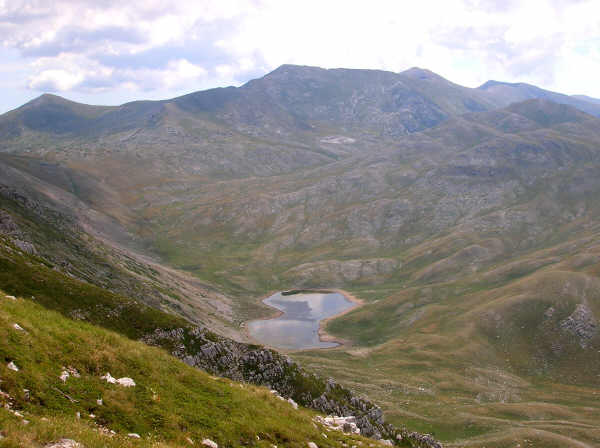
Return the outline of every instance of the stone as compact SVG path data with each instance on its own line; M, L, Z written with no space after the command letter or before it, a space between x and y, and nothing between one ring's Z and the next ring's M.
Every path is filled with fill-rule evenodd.
M18 372L20 370L17 366L13 361L12 361L7 364L7 368L16 372Z
M103 399L101 398L99 399L97 399L96 402L98 406L102 406L103 404Z
M85 447L81 444L71 439L60 439L59 441L55 442L45 445L45 447L43 448L83 448Z
M14 322L13 327L14 329L18 331L25 331L19 324L15 323Z
M290 397L287 401L292 405L294 409L298 409L298 404L291 398Z
M307 443L308 447L309 448L318 448L318 446L313 442L309 442Z
M123 377L116 380L116 383L124 387L134 387L137 385L136 384L133 379L127 377Z
M580 346L585 349L588 345L588 343L596 334L598 325L594 315L590 308L585 304L578 304L572 314L564 320L560 322L560 327L565 330L571 333L579 339Z
M207 439L203 439L201 443L205 446L209 448L218 448L218 444L215 442L211 440L206 438Z
M70 375L66 370L63 370L60 375L59 378L63 383L67 383L66 382Z
M139 439L142 437L139 434L135 433L128 433L128 437L133 438Z
M10 295L6 295L5 298L8 299L13 300L13 301L17 300L15 296Z
M385 445L392 446L393 444L393 442L392 441L388 439L385 439L380 442Z
M104 376L101 376L101 379L103 379L107 381L108 383L112 384L116 384L117 380L113 377L112 376L111 374L107 372Z

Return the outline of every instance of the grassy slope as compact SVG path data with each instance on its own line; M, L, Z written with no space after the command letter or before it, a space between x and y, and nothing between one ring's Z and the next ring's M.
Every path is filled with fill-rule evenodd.
M496 144L489 139L490 147L517 168L543 166L546 158L527 165L538 153L561 162L547 165L550 176L522 174L528 189L488 210L480 209L489 229L478 233L468 225L456 232L447 229L437 235L423 230L441 209L449 212L449 222L463 218L472 210L444 208L444 202L458 195L465 200L480 186L486 194L486 176L479 184L462 173L437 176L465 190L433 200L429 195L440 191L402 189L392 169L383 173L392 179L387 192L355 197L355 191L370 190L371 184L362 181L379 176L358 172L361 182L348 177L355 189L334 188L337 196L328 188L308 192L306 198L332 198L305 209L318 211L311 220L292 209L277 242L288 236L298 237L309 224L316 235L329 229L313 225L322 223L339 231L339 237L319 245L299 239L268 260L274 246L268 246L275 217L289 211L285 209L260 214L248 206L258 197L270 205L281 191L296 191L307 183L317 183L325 170L304 171L275 178L216 184L170 174L157 171L155 183L141 183L131 190L129 205L137 209L147 225L144 236L151 239L168 262L221 285L244 303L236 310L241 317L254 316L259 310L252 306L256 294L277 287L288 287L281 278L285 269L300 262L323 259L373 255L372 250L403 261L402 269L386 283L375 287L346 284L373 304L332 323L331 331L356 340L357 348L297 355L301 359L374 396L399 421L409 421L426 430L433 429L442 438L455 441L482 435L487 445L495 437L499 446L510 446L513 431L530 431L527 426L552 433L537 446L549 446L551 437L567 434L591 444L598 443L597 407L590 399L597 390L592 381L596 359L583 357L569 365L553 365L555 383L539 383L538 374L525 368L533 352L546 347L528 343L537 334L528 331L527 323L537 324L542 311L555 300L561 300L560 287L580 278L570 271L582 271L577 263L559 268L558 261L542 261L554 257L586 257L585 243L570 251L532 256L530 252L561 243L597 221L597 184L586 185L596 171L585 172L582 166L597 164L597 136L564 126L557 131L537 131ZM416 210L422 218L399 229L398 234L382 238L384 249L373 249L357 240L349 240L344 221L335 217L355 208L371 220L368 210L356 207L384 197L388 194L426 204ZM501 234L504 253L485 262L452 256L471 244L482 244ZM497 334L479 325L485 312L496 313L504 320L517 311L523 323L505 325L506 334ZM464 136L458 134L445 153L450 158L462 151L466 159L476 154L469 145L463 148ZM569 271L555 287L547 287L551 282L535 273L551 263L550 279L557 271ZM498 210L512 212L518 225L500 231ZM396 156L383 159L392 166L402 157L410 161L411 140L406 140ZM567 227L565 213L577 216L579 207L585 212L581 228ZM394 243L409 236L432 239L414 247ZM598 276L597 262L592 262L584 274L585 282ZM565 299L561 317L571 312L578 295ZM235 146L237 136L227 136L222 143L223 148ZM432 150L414 159L441 157ZM294 226L295 213L306 221L307 225ZM328 173L337 181L348 168L343 166L338 173ZM539 139L557 144L529 147ZM414 178L425 179L428 164ZM169 166L166 158L158 158L157 166ZM521 445L533 433L520 434ZM569 196L569 186L583 184ZM570 153L579 168L571 170ZM229 160L229 153L223 153L217 160ZM573 441L561 441L559 446L571 446ZM461 168L463 162L454 160L454 168ZM181 168L187 159L180 158L177 167ZM574 379L579 386L564 386ZM471 267L480 270L471 276ZM483 140L473 137L473 145ZM510 286L518 281L521 289ZM131 180L122 174L117 178Z
M20 418L0 408L0 425L4 438L0 442L3 447L34 447L64 437L76 439L87 447L148 446L188 446L187 438L197 441L207 437L224 446L306 446L306 441L314 441L323 447L338 446L343 441L350 443L348 435L330 433L327 439L320 434L324 431L311 425L311 417L315 414L303 409L296 411L287 403L276 399L265 389L214 378L177 360L162 350L146 346L117 334L86 323L73 321L30 300L8 300L0 291L0 374L2 391L14 398L13 408L20 411L30 423L25 426ZM116 377L128 376L134 379L136 386L132 388L111 385L100 379L107 371ZM80 378L71 377L64 383L58 378L64 366L74 367L82 374ZM117 433L113 438L98 431L98 424ZM5 366L8 361L14 361L21 371L15 373ZM125 435L133 431L143 437L139 440L131 440ZM16 322L26 331L17 331L12 327ZM30 390L30 400L25 399L23 389ZM103 406L96 403L98 398L103 398ZM80 412L81 420L76 419L76 412Z
M241 377L251 382L256 381L256 371L264 368L240 357L240 364L232 366L230 357L236 351L240 350L246 353L262 352L260 346L231 346L227 340L203 328L201 338L192 335L194 326L180 317L168 314L127 298L69 277L50 268L45 260L21 252L0 236L0 289L10 294L29 298L45 308L59 313L66 318L73 318L112 331L136 341L154 333L158 328L163 333L183 331L183 340L176 342L168 338L155 341L156 345L171 353L184 347L186 355L197 355L206 362L210 371L231 377L227 372L232 371L236 378ZM354 396L349 390L336 387L329 390L325 380L309 374L296 365L284 363L285 374L283 378L276 376L271 386L292 397L300 403L309 403L312 399L322 395L339 405L349 407L351 413L361 415L373 404L361 402L356 404L350 399ZM201 349L197 344L203 341L211 348L214 342L219 348L222 359L205 358ZM281 355L273 353L275 363L282 361ZM220 365L224 358L226 364ZM88 352L88 348L84 347L83 351ZM176 350L173 344L178 344Z
M294 355L299 361L369 395L382 404L391 422L402 421L419 430L430 432L450 446L510 447L515 445L545 447L598 446L600 442L600 414L598 380L600 376L600 337L597 333L584 349L573 335L560 330L559 322L571 314L578 303L586 303L596 316L600 315L600 297L598 293L599 248L597 234L592 233L521 256L511 263L502 262L458 280L427 284L406 282L401 290L365 289L353 291L367 301L368 305L331 322L328 331L354 341L356 346L324 352L307 352ZM555 311L551 319L543 315L551 306Z

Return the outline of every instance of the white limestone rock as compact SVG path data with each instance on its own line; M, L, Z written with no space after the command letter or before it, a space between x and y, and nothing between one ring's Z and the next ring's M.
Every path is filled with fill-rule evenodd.
M201 444L209 448L218 448L218 444L215 442L209 439L203 439Z
M124 377L116 380L116 383L124 387L134 387L137 385L136 384L133 379L132 379L128 377Z
M45 445L45 447L43 448L83 448L85 447L81 444L71 439L60 439L59 441L55 442Z
M7 364L7 368L16 372L18 372L20 370L17 366L13 361L12 361Z
M105 380L109 383L112 384L116 384L117 380L108 372L103 376L101 376L101 379Z

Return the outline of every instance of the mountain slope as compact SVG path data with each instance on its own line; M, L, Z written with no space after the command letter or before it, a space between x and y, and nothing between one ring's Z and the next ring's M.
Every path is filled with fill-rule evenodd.
M388 438L401 445L434 448L441 447L434 439L425 435L396 428L384 422L382 412L377 406L336 383L333 379L325 379L305 370L285 356L260 346L240 343L214 333L207 328L193 325L181 318L149 307L131 299L74 279L50 268L47 261L21 250L7 239L0 237L0 288L18 296L30 297L28 301L18 300L18 305L35 309L37 318L45 319L49 309L59 313L61 317L53 316L52 322L71 327L77 325L68 320L83 321L93 327L97 333L102 328L134 341L164 349L174 358L178 358L189 366L237 381L266 387L299 404L330 415L351 416L361 435L377 439ZM19 348L10 337L2 349L6 359L18 359L14 354ZM71 347L68 352L75 356L88 356L87 348L74 351ZM11 304L11 296L2 295L2 303ZM39 402L40 412L53 412ZM21 359L35 355L20 352ZM9 331L22 331L18 327L10 326ZM106 342L101 338L95 344L100 346ZM56 353L55 357L61 359L64 355ZM147 349L138 347L136 352Z
M0 120L20 123L21 135L1 138L4 207L22 229L20 235L9 225L13 244L26 250L29 242L50 265L79 278L242 339L241 322L269 314L258 298L271 291L294 288L346 288L364 300L364 306L328 324L328 331L354 345L290 355L312 368L378 400L394 422L433 432L451 446L538 446L596 446L599 442L597 393L598 339L598 259L600 171L600 120L552 93L535 88L490 84L480 89L462 88L426 70L412 69L402 73L286 66L241 87L198 92L175 99L78 113L86 120L80 132L27 127L15 110ZM173 349L183 337L160 332L135 336L165 347L182 358L196 353ZM124 114L132 118L117 127L112 121ZM93 250L96 241L103 241L102 250Z
M279 400L266 389L216 378L185 365L162 350L150 347L85 323L71 321L30 301L19 299L12 301L0 292L0 352L4 361L0 367L2 382L0 420L2 427L2 447L36 447L62 438L74 439L88 447L158 446L171 447L199 444L204 439L210 439L222 446L266 446L277 445L303 447L311 440L324 447L337 447L344 443L366 443L365 439L338 431L328 431L313 422L314 413L301 409L296 410L289 402ZM132 388L109 383L102 378L108 372L118 377L131 377L135 384ZM19 370L15 372L6 366L11 363ZM137 439L127 434L137 433Z
M480 91L456 85L429 71L415 68L399 73L374 70L324 69L313 67L284 65L260 79L253 80L238 88L231 87L203 91L164 101L128 103L117 107L89 106L72 102L53 95L44 95L5 115L0 120L0 138L20 137L26 130L61 135L97 137L140 128L153 128L161 125L176 107L182 113L202 117L210 122L225 124L233 129L253 135L273 135L321 132L332 126L346 128L358 126L364 129L386 135L400 135L430 127L453 115L489 109L495 105Z
M561 104L565 104L576 108L591 115L600 116L600 105L596 102L581 98L577 96L570 96L559 93L546 90L540 88L526 83L510 83L495 81L488 81L482 85L478 89L488 94L491 99L497 101L497 104L505 105L530 99L542 99L552 101Z

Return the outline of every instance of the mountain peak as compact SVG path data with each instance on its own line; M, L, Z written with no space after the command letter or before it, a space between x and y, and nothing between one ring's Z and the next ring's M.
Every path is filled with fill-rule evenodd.
M441 77L435 73L429 70L418 67L413 67L402 72L402 74L415 79L440 79Z
M44 93L25 104L26 107L28 105L33 106L42 105L52 103L66 103L70 101L58 95L48 93Z
M483 90L487 90L492 88L501 86L514 87L534 87L526 83L512 83L494 80L489 80L485 82L485 83L478 87L478 89Z

